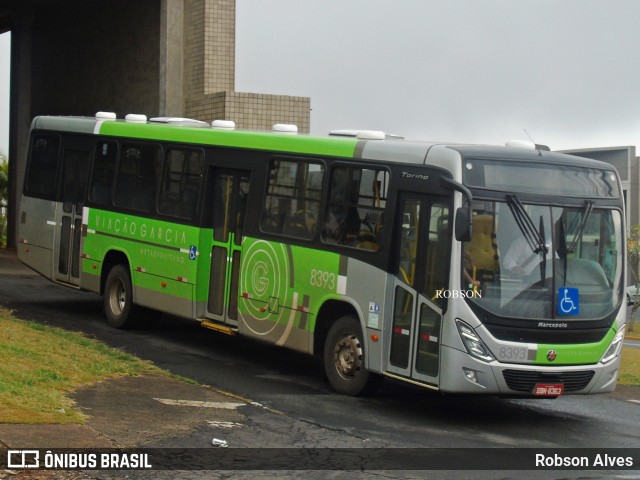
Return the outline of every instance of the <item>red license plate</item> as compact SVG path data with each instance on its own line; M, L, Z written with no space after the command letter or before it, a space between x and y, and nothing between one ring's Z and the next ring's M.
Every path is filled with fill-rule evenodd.
M539 396L559 396L563 394L564 384L536 384L534 390L534 395Z

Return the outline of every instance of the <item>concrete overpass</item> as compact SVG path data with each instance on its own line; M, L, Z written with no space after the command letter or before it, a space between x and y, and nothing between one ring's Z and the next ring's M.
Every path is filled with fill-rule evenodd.
M303 133L310 129L310 98L235 92L235 0L0 0L0 33L12 31L11 69L10 134L9 156L10 165L9 246L15 246L19 196L23 179L30 121L36 115L93 115L98 111L115 111L120 118L129 113L143 113L149 116L185 116L207 121L218 119L233 119L239 128L268 129L275 123L295 123Z

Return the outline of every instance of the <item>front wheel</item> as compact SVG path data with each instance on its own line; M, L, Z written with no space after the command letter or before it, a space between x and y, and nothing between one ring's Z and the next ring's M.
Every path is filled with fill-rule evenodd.
M133 298L131 278L128 268L122 265L116 265L110 271L107 277L104 293L104 307L107 323L113 327L121 329L127 328L132 326L132 303Z
M365 367L365 356L364 339L359 322L353 316L346 316L337 320L331 327L326 338L324 349L324 369L330 384L339 393L354 396L370 393L379 384L381 377L368 371Z

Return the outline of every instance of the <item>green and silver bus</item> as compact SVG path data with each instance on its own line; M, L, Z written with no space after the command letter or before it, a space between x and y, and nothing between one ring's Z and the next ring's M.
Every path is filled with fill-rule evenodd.
M118 328L130 327L152 310L191 319L218 332L238 334L318 356L335 391L356 396L369 391L385 376L444 392L532 397L604 393L615 389L625 326L625 219L622 189L616 170L606 163L551 152L541 147L463 145L406 141L374 131L338 131L325 137L297 135L293 126L279 125L274 132L240 131L229 121L206 123L188 119L131 115L120 119L101 111L93 118L37 116L32 124L19 227L19 259L53 282L103 295L107 323Z

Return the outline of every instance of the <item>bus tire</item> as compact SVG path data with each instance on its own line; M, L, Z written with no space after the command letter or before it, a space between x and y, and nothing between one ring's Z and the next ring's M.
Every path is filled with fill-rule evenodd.
M326 338L323 355L324 367L327 378L334 390L340 393L352 396L363 395L369 393L379 384L381 377L370 372L365 368L365 358L364 339L359 322L352 316L344 316L337 320L330 328Z
M133 292L131 278L129 270L123 264L117 264L109 272L105 285L103 301L107 323L114 328L123 329L128 328L132 326L133 297Z

